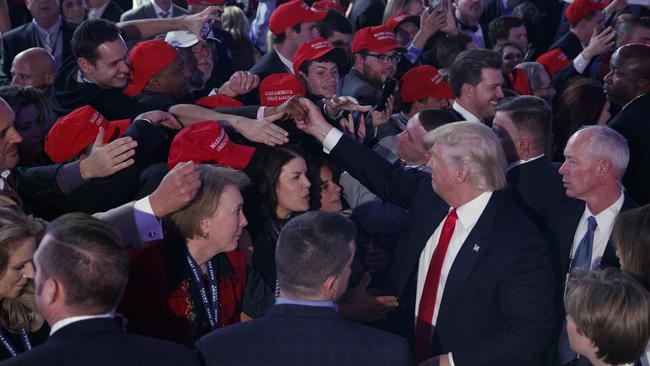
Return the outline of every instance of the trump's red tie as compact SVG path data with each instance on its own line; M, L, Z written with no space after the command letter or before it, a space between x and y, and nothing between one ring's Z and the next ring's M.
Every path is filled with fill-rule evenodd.
M442 268L448 247L458 218L455 207L448 214L443 225L438 243L431 258L419 304L414 343L415 358L418 363L426 359L430 342L432 327L432 322L440 279Z

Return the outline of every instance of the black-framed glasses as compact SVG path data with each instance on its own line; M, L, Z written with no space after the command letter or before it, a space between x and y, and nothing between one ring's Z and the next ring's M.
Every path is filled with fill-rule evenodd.
M397 63L401 60L402 56L402 55L398 53L390 55L384 54L377 54L367 53L366 56L371 56L377 59L380 63L385 64L390 63L388 62Z

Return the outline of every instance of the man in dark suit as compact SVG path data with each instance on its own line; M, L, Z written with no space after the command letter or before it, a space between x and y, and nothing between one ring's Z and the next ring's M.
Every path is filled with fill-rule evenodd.
M556 307L558 325L564 323L564 309L563 304L567 274L572 270L577 268L592 269L619 265L614 249L610 242L610 236L615 219L620 211L636 206L623 191L621 181L629 160L629 150L624 137L614 130L606 126L588 126L571 135L564 152L566 159L559 171L562 176L567 196L574 199L561 201L547 216L547 236L550 244L555 273L556 286ZM562 326L559 347L559 364L566 364L575 359L576 354L569 349L565 330Z
M115 23L119 22L122 14L123 10L117 3L111 0L85 0L85 6L88 11L88 18L91 19L100 18L108 20Z
M628 192L637 203L642 204L650 203L650 153L650 126L647 122L647 118L650 113L650 68L648 64L650 57L650 47L638 44L623 46L613 54L610 65L612 71L605 77L605 89L610 102L623 108L609 123L609 126L621 133L627 140L630 150L630 163L623 179L623 183Z
M57 68L71 53L70 42L76 26L64 20L60 13L59 0L27 0L26 4L33 18L33 21L9 31L2 36L2 67L1 84L8 84L11 80L11 69L14 57L20 52L33 47L40 47L44 48L53 55Z
M551 210L564 195L564 189L561 176L558 172L558 166L553 165L546 154L551 138L552 113L548 104L542 98L531 96L521 96L505 99L496 106L496 113L493 123L493 129L497 135L504 149L509 166L506 175L507 182L514 196L515 202L529 217L541 232L545 232L545 218Z
M342 319L338 314L336 302L347 289L355 250L356 229L353 223L341 215L318 211L312 211L296 217L283 227L279 237L276 252L276 266L280 295L276 300L276 304L261 318L217 330L205 336L196 343L206 366L227 365L313 365L410 365L410 352L406 342L403 338Z
M301 0L293 0L277 7L273 12L269 20L269 26L274 38L274 47L255 64L249 71L254 74L259 76L261 80L274 73L293 73L293 57L299 46L303 43L308 42L319 36L315 27L317 22L321 21L327 15L327 11L316 11L312 10Z
M452 110L460 120L484 123L490 126L495 113L495 106L504 96L502 88L504 81L502 70L502 60L500 55L494 51L482 49L468 49L458 55L450 68L449 83L456 98L452 106Z
M173 3L169 0L151 0L140 7L129 10L123 13L120 18L121 22L141 19L172 18L190 14L190 11L179 6Z
M65 215L55 220L49 225L45 236L34 256L36 300L39 311L51 326L50 337L44 344L7 361L5 365L42 365L47 364L68 365L199 365L198 361L192 351L178 344L129 334L125 331L119 318L115 318L115 310L126 284L128 275L128 261L126 247L109 224L81 213Z
M339 164L381 198L409 210L409 228L400 237L386 291L400 298L400 306L395 312L391 329L413 339L416 347L416 361L433 356L442 365L475 365L535 365L551 339L553 312L552 268L547 245L533 225L513 204L509 194L499 190L505 186L506 161L497 137L488 127L478 123L464 122L451 123L435 129L425 140L432 148L430 161L431 175L421 172L406 172L392 165L326 123L316 107L303 100L304 105L309 109L309 124L299 123L299 127L316 137Z

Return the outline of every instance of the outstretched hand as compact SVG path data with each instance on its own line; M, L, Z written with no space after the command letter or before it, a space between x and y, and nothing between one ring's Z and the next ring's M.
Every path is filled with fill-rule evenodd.
M103 144L105 132L104 127L100 127L92 149L88 156L80 161L80 172L83 179L88 180L94 178L100 178L112 175L136 163L133 158L138 143L130 137L125 137L119 138L107 144Z
M186 206L195 196L201 185L199 172L195 164L190 161L177 164L174 168L167 173L158 187L149 197L151 207L155 216L160 218L177 211Z
M363 322L369 322L385 318L387 314L396 309L399 305L396 297L392 296L379 296L375 297L370 295L367 288L371 280L371 275L366 272L359 283L355 288L348 290L343 299L339 303L339 310L342 316L348 319Z

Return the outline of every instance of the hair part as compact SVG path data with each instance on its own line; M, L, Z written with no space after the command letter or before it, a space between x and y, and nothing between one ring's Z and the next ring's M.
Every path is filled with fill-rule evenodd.
M437 128L425 136L425 147L430 150L436 143L447 147L444 158L448 163L458 168L465 166L469 171L469 182L475 188L485 191L496 191L506 186L505 172L507 164L504 151L495 133L488 127L480 123L463 121L447 124Z
M307 298L321 295L322 286L329 276L340 274L353 254L349 246L354 240L356 236L356 228L350 220L339 214L319 211L310 211L290 220L283 228L279 236L275 255L278 281L279 286L283 292L301 298Z

